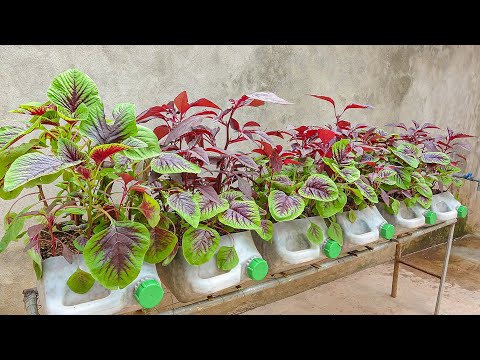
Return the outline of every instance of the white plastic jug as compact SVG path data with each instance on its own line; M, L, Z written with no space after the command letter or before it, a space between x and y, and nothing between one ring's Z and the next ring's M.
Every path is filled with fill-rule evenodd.
M374 242L379 240L380 236L388 240L390 240L394 235L395 229L393 225L388 223L382 216L376 207L368 207L362 210L356 210L356 220L352 223L348 218L348 212L341 213L336 215L337 221L342 228L344 241L352 245L363 245Z
M188 264L180 250L172 262L166 266L157 263L157 271L167 287L178 300L182 302L188 302L203 298L213 293L238 285L247 279L260 280L264 278L268 271L268 264L262 257L256 248L249 230L243 232L221 236L219 248L223 246L232 246L233 241L239 260L239 264L229 271L225 271L218 269L215 256L206 263L199 266L195 266Z
M136 279L125 288L116 290L108 290L96 281L93 286L86 294L75 294L66 284L69 277L76 271L78 266L83 270L88 272L82 254L74 256L74 260L71 265L61 256L48 258L42 262L43 272L42 279L37 282L40 303L45 313L51 315L107 315L131 312L142 308L141 303L146 308L154 307L160 303L164 292L162 288L160 279L153 264L144 263L140 272Z
M273 274L284 271L328 257L333 258L337 257L341 251L341 247L335 242L327 238L327 227L323 218L319 216L314 217L297 219L291 221L275 223L273 226L273 238L270 243L262 239L253 231L251 232L258 250L268 262L269 266L269 272ZM322 229L324 241L320 244L313 244L308 240L306 234L311 222L319 226Z
M433 195L432 199L431 210L437 214L438 221L445 221L457 218L465 218L468 213L468 208L455 199L455 197L449 192L444 192L439 194Z
M426 224L431 225L435 224L437 218L435 212L428 210L417 204L412 207L407 207L404 201L401 201L399 210L397 215L394 215L387 212L386 207L384 203L378 203L376 206L379 211L386 221L395 226L395 234L398 235L411 231L414 229L424 226Z

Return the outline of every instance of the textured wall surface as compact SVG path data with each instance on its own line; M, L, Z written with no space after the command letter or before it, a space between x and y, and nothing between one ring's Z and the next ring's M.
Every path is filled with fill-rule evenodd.
M0 119L15 119L14 115L6 112L21 103L46 100L46 92L53 76L71 67L76 67L90 75L98 85L108 113L118 102L134 102L139 112L150 106L164 104L185 89L192 100L205 96L224 107L229 99L256 91L270 91L296 104L287 106L269 104L261 108L243 110L241 120L255 120L270 128L283 128L290 124L321 124L332 119L332 111L328 104L305 95L311 93L332 96L340 106L353 102L366 103L376 106L374 110L353 111L344 118L353 121L381 125L396 121L426 121L480 136L480 82L480 47L473 46L222 46L0 46ZM35 280L28 256L22 252L23 244L13 243L0 257L0 313L23 313L22 289L34 286ZM480 194L473 183L468 183L461 189L461 200L471 208L466 230L479 229L479 213ZM480 140L472 139L473 149L468 155L467 169L479 177ZM0 200L0 213L5 214L12 202Z

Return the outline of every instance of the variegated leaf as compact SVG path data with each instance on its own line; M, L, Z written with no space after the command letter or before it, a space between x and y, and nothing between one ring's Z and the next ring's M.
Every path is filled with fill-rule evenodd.
M269 208L271 216L277 221L287 221L292 220L296 218L301 215L305 207L305 204L302 197L293 194L289 195L280 190L272 190L269 195L268 200Z
M324 175L318 174L314 174L309 177L298 191L300 195L306 198L321 201L330 201L335 200L338 196L338 190L336 184L328 177Z

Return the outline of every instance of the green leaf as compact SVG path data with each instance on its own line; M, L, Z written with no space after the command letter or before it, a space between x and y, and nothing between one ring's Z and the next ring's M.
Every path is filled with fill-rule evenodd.
M84 294L88 292L93 286L96 280L88 273L84 271L77 267L77 270L68 278L67 283L68 287L74 292L78 294Z
M320 217L327 218L332 216L337 213L342 212L344 207L347 202L347 196L343 191L339 191L337 199L332 201L326 202L315 201L316 208Z
M4 251L7 247L11 241L17 240L17 238L23 229L24 224L25 220L25 217L19 216L29 210L24 210L17 215L13 213L6 214L10 218L9 223L5 228L5 232L0 242L0 253Z
M204 221L212 218L222 212L226 211L229 207L229 203L226 199L220 198L220 202L217 203L209 199L202 195L201 195L199 203L200 205L200 221Z
M1 187L0 188L0 198L2 198L4 200L10 200L14 199L21 193L24 188L25 187L19 187L16 189L12 191L5 191L4 186L3 186Z
M290 179L289 177L285 175L280 175L278 174L273 176L272 181L272 188L284 191L284 192L289 193L292 191L294 183Z
M452 176L452 184L456 187L461 187L463 184L463 180L462 180L458 178L453 178Z
M197 165L188 161L181 156L177 154L173 153L162 153L156 157L152 159L151 164L152 171L162 174L187 173L201 173L201 168Z
M86 160L87 156L80 150L77 144L70 140L65 138L59 138L58 141L58 148L57 150L59 159L66 163L74 162L80 160Z
M353 223L356 221L357 216L355 211L351 209L348 213L347 216L350 222Z
M343 246L343 232L339 224L335 222L332 222L329 227L327 231L327 234L329 238L335 241L341 246Z
M70 163L66 163L57 158L44 155L40 153L28 153L17 158L13 163L5 175L5 191L11 191L33 180L43 176L53 174L65 169L79 164L82 161L78 161Z
M32 141L20 145L15 147L11 147L0 152L0 179L2 179L6 173L10 165L19 157L23 155L29 151L32 147L38 143L38 139L34 141Z
M410 186L411 181L411 177L410 172L411 168L406 168L399 166L392 166L391 168L394 172L395 173L393 177L395 180L395 184L400 188L404 190L407 190Z
M354 183L363 196L365 198L373 203L378 203L378 198L373 188L361 180L360 179L354 182Z
M310 222L310 224L307 230L306 235L307 238L311 243L316 244L321 244L324 240L323 232L320 226L312 222Z
M0 150L3 150L2 151L8 147L13 141L23 134L26 130L24 127L12 126L3 126L1 127L0 128Z
M305 207L305 203L301 197L297 195L288 195L280 190L272 190L269 195L268 200L269 208L271 216L277 221L288 221L292 220L296 218L302 214Z
M82 235L80 235L74 239L73 244L76 249L83 252L84 249L88 240L87 238Z
M235 249L232 245L232 247L222 246L218 251L216 256L216 260L217 266L220 269L225 271L229 271L239 264L239 259Z
M421 155L421 160L425 163L431 163L436 164L447 165L450 163L450 159L448 155L444 153L440 152L426 152Z
M350 140L348 139L343 139L338 141L333 144L331 149L332 151L333 157L337 163L337 164L345 166L351 165L353 161L353 155L349 152L347 152L347 148L350 144Z
M379 171L376 178L375 177L375 181L389 185L395 185L397 181L395 177L397 174L393 169L387 168L383 168L383 169Z
M226 211L222 213L218 216L218 220L223 224L230 226L236 229L252 230L256 230L261 225L261 221L258 206L252 201L241 201L235 200L230 203L230 207Z
M104 144L120 143L129 137L137 135L138 131L136 121L134 104L126 103L117 104L114 109L113 112L114 121L107 122L104 112L103 104L99 101L89 107L89 114L87 119L80 122L80 126L79 129L81 134L91 140L94 146Z
M240 191L230 190L220 194L219 197L225 199L229 202L230 202L234 200L241 200L243 196L243 193Z
M195 228L198 226L200 219L200 195L191 193L186 191L180 191L182 192L175 193L171 195L167 198L167 202L170 207L174 210L188 223Z
M421 205L422 207L426 209L430 208L432 202L432 198L427 198L421 195L418 195L417 199L417 203Z
M33 266L36 276L37 280L40 280L42 277L43 269L42 264L42 260L40 250L38 243L35 245L27 251L28 256L33 260Z
M326 164L336 173L348 183L352 183L353 182L360 178L360 172L358 169L353 166L346 166L342 168L332 159L324 157L323 160L325 164Z
M417 200L417 196L413 196L412 198L405 198L404 202L406 206L410 208L414 206L416 204Z
M147 220L149 225L153 228L157 225L160 220L160 205L156 200L146 193L144 193L142 202L139 206L139 211L144 215Z
M176 246L178 242L177 236L173 233L167 230L157 227L155 227L151 232L151 238L152 240L149 248L145 256L145 261L154 264L159 263L166 259L172 252Z
M150 245L150 235L146 227L141 224L128 221L121 221L119 222L114 222L106 229L93 235L88 241L83 252L85 262L92 275L95 280L108 289L112 290L125 288L128 285L138 276L142 267L144 257Z
M85 104L87 107L99 101L98 91L97 87L91 78L77 69L70 69L55 77L47 93L48 98L58 107L62 107L68 109L70 113L74 113L78 109L81 104Z
M321 201L330 201L335 200L338 196L338 190L336 184L328 177L324 175L318 174L314 174L309 176L298 192L302 196L306 198Z
M419 164L419 160L417 159L418 149L416 146L410 143L401 143L396 149L391 152L404 161L410 166L414 168L417 168Z
M129 150L124 151L123 154L128 158L136 161L143 160L157 156L161 153L160 147L156 136L153 131L146 127L137 124L138 132L134 138L139 140L146 144L146 147L136 148ZM124 141L124 144L128 145L128 139Z
M432 192L431 188L425 183L419 183L415 184L414 188L418 193L427 198L432 198L433 195Z
M273 223L269 220L261 220L261 223L259 228L255 229L256 233L264 240L267 241L271 241L273 237Z
M56 212L56 216L60 216L64 214L68 214L85 215L87 212L85 208L71 207L66 207L61 209Z
M194 265L196 266L201 265L209 261L214 255L220 243L220 237L217 231L208 227L203 225L199 225L198 228L190 228L183 234L182 243L182 248L185 259L190 265Z
M390 202L389 206L388 206L385 204L386 211L391 214L394 215L398 215L398 214L400 207L400 202L396 199L391 199Z

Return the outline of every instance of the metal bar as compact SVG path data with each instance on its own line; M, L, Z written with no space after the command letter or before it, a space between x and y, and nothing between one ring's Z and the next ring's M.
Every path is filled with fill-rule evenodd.
M399 262L404 265L408 266L422 272L437 278L439 279L442 277L438 275L423 269L416 266L403 261L404 260L400 260Z
M38 292L36 288L29 288L31 289L27 289L23 290L24 299L23 299L25 306L26 314L29 315L39 315L38 308L38 302L37 304L38 296Z
M393 276L392 282L391 297L396 298L397 294L398 282L399 268L400 264L401 252L401 244L397 242L396 247L395 258Z
M402 235L398 237L391 240L396 242L403 243L408 242L414 239L434 231L448 226L456 223L458 219L452 219L435 225L421 228L414 232L409 234Z
M455 225L453 224L450 229L449 237L448 239L445 257L444 260L443 269L438 292L436 305L434 314L438 316L440 309L440 305L443 293L443 290L446 278L447 273L450 254L453 241L453 238Z

